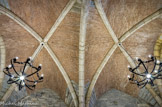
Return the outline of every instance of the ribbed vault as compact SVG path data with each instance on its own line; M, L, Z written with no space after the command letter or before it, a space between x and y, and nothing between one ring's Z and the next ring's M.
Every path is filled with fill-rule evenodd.
M6 64L9 64L9 60L17 55L23 60L30 56L35 60L35 64L42 63L44 68L42 70L45 75L45 80L43 83L39 84L36 90L43 88L48 88L52 89L60 95L64 100L66 87L68 87L71 93L75 106L83 107L85 103L88 105L93 89L95 88L98 97L111 88L115 88L125 92L133 96L137 96L139 90L136 86L132 85L128 82L126 77L129 72L126 68L128 64L135 66L133 59L136 56L144 58L149 54L153 54L153 48L158 37L162 32L162 19L161 21L162 10L160 7L162 0L151 0L145 1L137 0L130 2L130 0L88 0L90 1L82 0L83 1L75 0L32 0L18 1L8 0L11 10L6 9L2 6L0 6L0 28L0 35L2 35L6 49ZM79 84L79 95L78 99L70 81L73 80ZM148 86L148 89L154 96L159 105L162 104L160 96L155 93L153 89ZM6 100L15 87L13 84L3 97L2 100ZM84 83L86 83L90 81L90 86L84 99Z

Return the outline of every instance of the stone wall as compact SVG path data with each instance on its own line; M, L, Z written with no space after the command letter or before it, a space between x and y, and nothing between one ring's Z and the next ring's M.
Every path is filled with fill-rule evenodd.
M138 98L140 99L142 99L138 101L142 101L141 100L143 101L139 103L143 104L141 103L144 102L145 102L151 106L152 107L160 107L160 106L155 99L151 94L146 88L142 88L139 93ZM160 95L157 85L156 85L152 87L159 96L160 96L159 93Z
M115 89L110 89L112 90L108 91L105 93L97 100L96 105L95 107L137 107L137 102L139 101L135 98L123 92L119 91Z
M6 75L5 74L4 79L2 82L2 86L0 90L0 99L2 99L2 98L8 89L11 85L6 83L8 82L6 81L10 78Z
M9 0L0 0L0 5L1 5L9 9L10 9L10 7L8 1Z
M40 90L36 92L31 94L32 95L27 96L18 102L21 102L22 106L21 104L21 107L33 107L31 106L38 107L66 107L66 105L62 99L57 95L59 94L57 94L53 91L49 89L44 89Z
M11 106L15 107L15 106L20 100L26 96L27 96L27 93L26 88L23 88L19 91L17 87L12 93L5 103L4 102L4 107L13 107Z

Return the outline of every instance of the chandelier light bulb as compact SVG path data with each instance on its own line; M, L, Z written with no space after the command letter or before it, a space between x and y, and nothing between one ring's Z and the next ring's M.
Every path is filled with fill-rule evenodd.
M28 58L31 59L31 57Z
M20 76L20 80L24 80L26 78L24 76Z
M159 72L157 71L159 70L154 70L155 73Z
M43 75L45 74L41 74L41 77L45 76Z
M137 57L134 58L138 61L139 58Z
M160 61L158 60L155 62L158 64L160 64Z
M8 64L8 68L11 68L13 66L9 65Z
M151 78L151 74L147 74L146 76L147 78Z
M42 64L39 64L39 66L42 66Z
M15 57L15 59L20 59L17 57Z
M35 86L37 83L38 82L34 82Z
M153 56L151 54L147 56L150 58Z
M130 68L130 65L126 66L129 68Z
M127 75L128 78L130 78L130 75Z

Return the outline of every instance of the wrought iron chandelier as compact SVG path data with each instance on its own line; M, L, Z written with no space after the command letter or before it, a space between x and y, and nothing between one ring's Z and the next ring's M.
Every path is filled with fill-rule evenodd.
M138 87L142 88L146 86L147 84L151 84L149 85L154 86L154 80L158 79L162 79L162 62L161 62L154 57L155 56L149 55L148 58L149 56L149 60L145 61L144 61L141 59L137 57L136 58L137 66L135 68L131 68L128 64L129 71L133 74L131 75L132 76L128 75L128 79L129 79L131 83L136 84L137 84ZM152 70L148 69L150 66L148 65L147 67L146 64L150 64L152 61L153 65L152 67L154 67L150 69ZM141 67L143 70L144 71L139 73L139 71L138 71Z
M11 59L11 65L7 66L9 67L4 68L3 72L8 76L9 76L9 78L7 82L9 84L10 84L14 83L18 85L19 90L20 90L24 87L26 87L31 90L35 89L37 83L42 82L43 80L43 76L45 75L41 74L40 76L39 71L40 71L42 67L41 63L38 67L33 66L32 64L33 60L32 62L31 57L27 58L25 62L21 62L17 61L18 59L18 57L14 57L16 58ZM25 69L26 71L28 66L29 67L35 71L33 72L32 72L29 74L25 73ZM18 69L15 68L18 67ZM20 66L15 66L18 65Z

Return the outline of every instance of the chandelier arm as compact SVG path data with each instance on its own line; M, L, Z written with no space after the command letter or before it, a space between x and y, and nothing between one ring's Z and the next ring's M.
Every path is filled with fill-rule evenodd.
M133 69L136 69L140 67L141 63L141 60L136 67Z
M10 84L15 83L19 80L13 81L15 80L8 80L7 83ZM10 81L12 82L9 82Z
M27 58L27 60L23 63L25 63L24 66L22 73L23 75L25 70L27 64L28 64L31 66L30 62L29 64L30 59L31 58Z
M159 64L160 68L159 66L157 74L158 73L160 73L162 71L161 66L162 68L162 64Z
M40 77L38 73L37 72L38 82L43 82L43 77L41 75Z
M13 78L19 78L19 76L13 76Z
M29 82L33 82L33 83L37 81L31 81L33 80L24 79Z
M154 66L151 72L151 75L153 73L157 64L156 62L156 58L155 61Z
M27 77L29 77L40 71L41 70L38 70L26 76Z
M14 83L17 84L19 87L20 84L16 82Z
M37 74L37 76L40 81L41 76L40 78L38 71Z
M145 61L142 62L147 63L148 63L153 61L157 59L155 58L151 58L151 60Z
M14 71L17 75L19 75L16 70L12 61L13 61L11 58L11 64Z
M130 78L128 79L134 82L134 75L133 73L132 78Z
M28 82L32 82L33 83L38 82L36 83L44 82L40 80L33 81L26 79L24 79Z
M38 68L35 67L31 64L33 63L29 63L28 61L28 63L30 67L35 69L37 72ZM33 75L34 82L35 81L37 80L35 79ZM32 71L31 69L31 73L34 73Z
M152 75L154 75L154 76L158 74L158 76L160 72L155 73L154 74L152 72Z
M160 75L160 74L162 71L162 70L158 70L158 72L153 75L157 75L156 74Z
M38 68L31 65L31 67L35 69L36 70L40 70L41 68L42 67L38 67Z
M26 87L29 88L30 90L33 90L35 88L35 85L28 85L28 84L25 84ZM31 88L31 87L33 87ZM33 89L32 88L33 88Z
M151 86L154 86L153 80L151 78L150 81Z
M7 73L3 70L4 73L10 77L11 77L11 74L7 69L8 73Z
M44 81L37 80L33 81L31 80L25 79L26 81L34 83L37 82L42 82Z
M146 83L144 82L134 82L136 83L138 87L144 85Z
M37 77L40 78L38 71L37 73Z
M162 70L162 69L158 72L159 74Z
M160 76L162 76L162 74L157 75Z
M140 61L143 66L145 70L145 72L149 73L148 72L148 70L145 65L143 61L141 59Z
M28 60L27 64L28 63L30 67L34 67L31 63L30 64Z
M147 80L147 82L142 84L145 84L141 87L139 88L141 88L145 87L148 82ZM141 83L140 87L142 85Z
M39 71L41 70L41 66L38 66L38 68L34 66L29 63L28 63L30 67L34 68L36 71ZM35 75L35 72L34 73ZM37 73L38 72L36 72L36 73Z
M133 71L137 69L138 68L132 70L129 72L131 72L137 75L144 76L146 76L135 72Z
M142 63L139 59L139 61L140 61L136 67L132 69L130 69L130 73L131 72L137 75L144 76L146 76L135 72L134 71L139 68Z
M28 89L32 90L34 89L32 89L27 85L25 83L25 85Z
M135 72L134 71L139 68L142 63L140 59L139 61L140 61L136 67L130 70L130 72L131 72L137 75L144 76L146 76Z
M132 78L132 82L134 79L134 75L133 73L131 80Z
M22 62L14 61L14 63L20 64L24 64L26 62Z
M38 68L34 66L30 63L28 62L30 61L26 62L30 65L29 66L37 70L41 68L39 66Z
M157 72L158 75L154 75L156 76L152 78L154 79L158 79L161 75L162 76L162 75L158 74Z
M23 75L27 64L26 61L23 69L22 73Z
M35 87L35 85L25 84L29 87Z
M142 82L146 80L146 78L140 81L138 82Z
M22 81L20 81L19 85L21 85Z
M20 81L19 88L19 90L21 90L23 86L21 85L22 81Z

